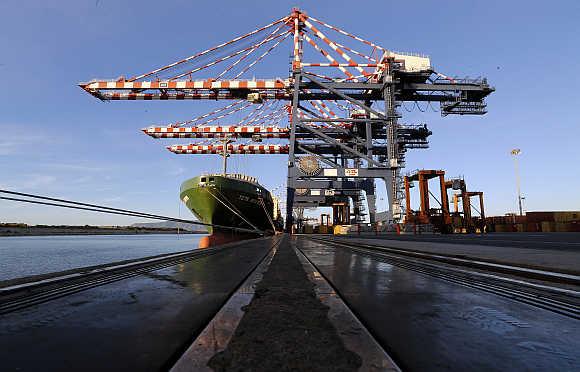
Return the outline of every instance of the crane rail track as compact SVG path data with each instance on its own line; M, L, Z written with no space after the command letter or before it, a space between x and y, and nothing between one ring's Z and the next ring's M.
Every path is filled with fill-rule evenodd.
M580 319L580 291L524 281L493 274L484 273L477 271L451 267L438 264L429 263L429 254L422 255L420 262L416 257L410 257L399 252L385 248L355 243L339 242L328 239L318 238L309 238L318 243L325 243L349 249L365 256L399 267L472 288L478 289L504 297L558 313L576 319Z
M0 289L0 315L9 313L82 291L143 274L216 254L231 247L216 247L202 250L173 255L154 259L146 259L131 263L98 270L69 278L44 283L19 286L14 290Z

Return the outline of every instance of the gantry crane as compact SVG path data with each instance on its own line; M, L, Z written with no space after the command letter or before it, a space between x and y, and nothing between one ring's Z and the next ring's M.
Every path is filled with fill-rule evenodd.
M288 154L287 193L287 231L292 229L292 209L341 203L348 197L354 201L355 220L360 222L365 211L362 200L366 199L369 220L373 223L375 211L375 179L385 179L392 221L397 221L402 217L404 196L401 174L406 150L413 148L427 148L430 133L426 125L402 125L399 121L398 107L405 102L439 102L440 114L481 115L486 113L485 97L495 90L483 79L455 79L434 71L427 56L392 51L315 18L298 9L293 9L290 14L236 38L155 70L129 78L121 77L115 80L96 80L79 84L85 91L102 100L235 100L226 106L184 122L154 126L144 129L145 134L158 138L187 138L208 139L229 136L257 141L273 139L287 143L274 145L260 144L221 145L198 143L168 146L169 151L188 154L232 152L237 153ZM283 75L286 55L273 53L286 40L292 40L290 75L284 78L244 79L265 57L276 59ZM208 123L231 119L225 126ZM288 126L279 125L283 119L288 119ZM276 102L286 102L283 106L276 106Z

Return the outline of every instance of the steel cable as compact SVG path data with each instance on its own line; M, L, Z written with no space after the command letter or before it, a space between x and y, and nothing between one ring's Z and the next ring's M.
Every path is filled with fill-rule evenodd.
M55 198L0 189L0 194L9 194L33 199L48 200L43 201L0 196L0 200L4 200L51 206L73 209L120 215L169 221L187 223L196 225L216 227L226 229L236 230L248 232L254 232L263 233L258 229L253 230L249 229L205 223L197 221L170 217L166 216L146 213L124 209L110 207Z

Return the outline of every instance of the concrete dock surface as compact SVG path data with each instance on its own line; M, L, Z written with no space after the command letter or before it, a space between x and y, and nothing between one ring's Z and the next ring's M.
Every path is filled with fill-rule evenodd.
M511 264L533 268L573 273L580 276L580 233L560 233L548 234L544 233L516 234L500 234L494 233L482 235L374 235L333 236L335 240L344 239L344 241L425 252L429 253L444 254L461 257L486 260L492 262Z
M432 242L440 242L452 244L466 244L485 245L526 248L533 249L535 248L544 249L579 251L580 247L580 233L573 233L566 232L564 233L498 233L476 234L401 234L377 235L373 233L365 233L364 237L382 239L393 239L405 241Z
M328 321L328 309L315 294L312 271L306 273L303 259L307 260L362 326L351 329L367 329L384 353L397 364L391 370L428 371L480 371L580 370L580 322L576 318L509 297L464 285L445 278L384 261L378 257L303 236L285 235L242 242L188 262L110 283L0 315L0 360L5 371L68 370L154 371L171 369L235 291L273 249L275 253L261 280L256 283L252 302L243 308L244 315L224 350L218 349L208 365L218 371L254 370L332 371L357 371L364 361L362 353L346 346L343 330L338 333L336 323ZM446 252L514 262L539 262L547 267L573 269L578 256L569 243L564 250L531 236L492 238L494 245L474 243L482 238L410 237L391 239L367 236L335 239L384 245L401 244L416 250ZM574 238L557 237L549 241L580 242Z
M562 315L490 293L474 289L395 266L349 250L299 237L298 246L328 280L360 319L370 328L375 336L403 370L420 371L515 371L548 370L568 371L580 369L580 322Z
M243 243L241 247L224 249L215 254L192 261L90 289L11 313L0 315L0 370L7 371L155 371L169 368L193 340L195 336L211 319L241 282L270 250L274 239L268 238Z

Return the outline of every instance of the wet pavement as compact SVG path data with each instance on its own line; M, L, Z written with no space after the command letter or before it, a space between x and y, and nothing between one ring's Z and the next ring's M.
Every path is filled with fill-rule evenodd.
M271 238L244 242L243 246L224 249L211 256L205 256L189 262L91 289L12 313L0 315L0 362L2 371L49 371L53 370L114 371L124 370L153 371L169 368L189 345L244 279L268 252L274 242Z
M580 370L580 322L559 314L492 294L394 266L345 249L313 242L301 236L298 241L298 246L330 282L354 312L371 331L388 353L404 370L417 371L460 371L467 370L500 371L552 370L563 371Z
M372 239L391 239L407 241L439 242L453 244L463 244L484 245L514 247L533 249L556 250L580 252L580 233L499 233L477 234L450 234L446 235L436 234L425 234L421 235L407 234L395 235L397 234L379 235L375 235L371 233L361 234L361 237Z
M439 254L451 255L457 257L479 259L497 263L511 264L533 268L580 274L580 241L575 241L576 235L571 233L558 234L556 240L546 240L537 234L529 234L522 238L511 233L510 237L490 238L486 236L469 238L435 235L428 237L409 237L393 235L372 237L368 236L335 236L329 238L337 240L345 240L349 243L358 243ZM526 244L519 244L520 240Z

